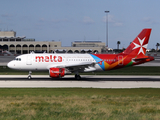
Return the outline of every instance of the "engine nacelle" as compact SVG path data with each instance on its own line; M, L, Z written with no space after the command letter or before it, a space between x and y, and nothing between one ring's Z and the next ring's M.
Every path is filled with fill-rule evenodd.
M65 75L65 68L50 68L49 72L50 76L51 77L55 78L62 77Z

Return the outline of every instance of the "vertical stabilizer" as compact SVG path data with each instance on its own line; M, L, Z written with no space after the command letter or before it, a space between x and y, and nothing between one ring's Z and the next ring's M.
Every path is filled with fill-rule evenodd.
M121 53L123 54L127 54L136 55L138 57L144 56L146 53L146 51L150 35L151 31L151 29L150 29L146 28L148 29L143 29L141 32L133 41L127 48L124 52Z

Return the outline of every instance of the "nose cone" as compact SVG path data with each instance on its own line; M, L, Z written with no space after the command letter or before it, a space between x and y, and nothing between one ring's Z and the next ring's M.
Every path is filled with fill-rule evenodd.
M7 64L8 67L13 69L14 67L13 62L12 61Z

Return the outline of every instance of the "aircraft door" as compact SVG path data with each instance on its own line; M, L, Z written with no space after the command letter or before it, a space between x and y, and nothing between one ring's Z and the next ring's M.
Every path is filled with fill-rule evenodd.
M118 65L123 65L123 56L118 56Z
M32 55L27 55L26 65L27 64L28 65L32 65Z

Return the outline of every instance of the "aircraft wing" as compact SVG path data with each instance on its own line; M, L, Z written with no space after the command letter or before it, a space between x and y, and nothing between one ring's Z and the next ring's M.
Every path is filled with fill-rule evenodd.
M66 68L71 72L77 71L82 72L84 72L85 69L90 69L91 66L93 68L95 64L96 63L90 62L83 62L85 63L76 64L68 65L64 68Z
M85 68L94 67L94 65L97 63L91 62L82 62L84 63L80 63L76 64L76 63L61 65L63 64L59 65L51 65L47 67L48 69L53 67L58 68L67 68L70 72L79 71L84 71Z

